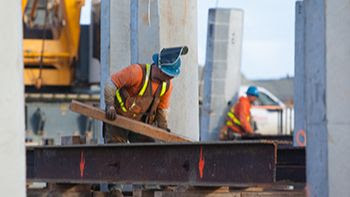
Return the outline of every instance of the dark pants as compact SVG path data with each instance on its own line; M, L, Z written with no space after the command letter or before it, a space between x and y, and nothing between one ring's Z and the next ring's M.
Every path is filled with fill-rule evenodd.
M106 144L117 143L126 143L129 141L130 143L141 142L155 142L155 140L149 137L132 132L129 131L125 129L107 124L104 124L104 134L105 142Z

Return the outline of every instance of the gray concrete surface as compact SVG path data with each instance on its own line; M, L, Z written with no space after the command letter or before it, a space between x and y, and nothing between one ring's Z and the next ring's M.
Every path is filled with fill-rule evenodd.
M24 142L25 138L24 109L24 94L23 69L22 38L21 1L1 1L0 6L0 26L7 29L0 30L0 65L1 69L0 76L1 80L0 87L1 94L0 99L0 108L2 112L0 114L0 131L1 135L0 140L0 186L1 196L14 196L18 197L25 196L25 147Z
M188 54L182 57L182 67L180 76L174 79L174 87L171 99L171 104L169 116L170 121L169 124L171 129L175 132L181 135L186 136L194 140L199 140L199 117L198 94L198 68L197 45L197 0L162 0L159 1L160 23L160 35L159 33L160 48L186 45L189 49Z
M326 51L325 40L325 30L324 1L309 0L304 1L305 11L305 52L304 56L306 88L305 94L306 108L306 117L307 147L306 151L307 159L307 179L310 195L316 197L328 196L328 162L328 151L326 117L326 99L325 101L326 85L325 83L326 79L326 70L325 55Z
M326 53L326 99L328 139L328 161L329 183L329 196L348 196L349 194L348 190L350 187L350 165L350 107L349 103L350 89L350 64L349 66L350 58L350 11L350 0L340 0L336 1L326 0Z
M219 129L224 123L229 101L234 102L235 98L234 97L238 91L240 86L240 77L242 36L243 28L243 11L238 9L218 9L209 9L206 61L204 71L204 78L203 105L201 109L201 119L200 128L202 141L217 140L219 135Z
M301 1L297 1L295 11L296 11L295 18L296 16L295 29L295 67L294 90L294 112L295 116L294 121L294 139L293 137L294 146L302 146L304 141L306 141L306 139L302 137L299 133L305 132L306 126L306 120L305 89L306 84L305 75L304 52L304 42L305 16L303 2Z
M197 66L197 39L192 39L197 36L197 1L193 0L179 0L175 1L167 0L160 1L136 0L119 0L117 1L110 1L110 16L106 16L109 20L109 30L103 36L101 40L105 43L102 52L107 54L102 62L102 67L109 71L108 75L121 69L133 63L151 63L153 53L159 52L161 48L186 45L189 47L189 53L183 57L181 73L179 77L173 80L174 86L169 113L169 126L172 131L195 140L199 140L198 100L198 88L197 81L198 77ZM102 16L108 13L102 12ZM104 36L109 36L106 40Z
M349 165L350 135L349 131L350 127L350 108L347 102L350 93L349 78L350 69L349 64L350 39L348 39L350 30L350 14L349 12L350 4L349 0L332 1L328 0L321 1L311 0L304 1L305 11L305 50L306 96L307 133L308 137L307 148L307 179L310 196L315 196L319 197L328 196L348 196L350 169Z

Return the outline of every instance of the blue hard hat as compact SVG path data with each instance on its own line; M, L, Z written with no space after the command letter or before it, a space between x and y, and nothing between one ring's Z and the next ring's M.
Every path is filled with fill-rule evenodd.
M180 74L181 60L180 56L183 55L187 54L188 50L189 49L185 46L183 47L163 48L159 54L158 53L154 54L152 58L154 63L155 64L156 64L161 71L169 76L174 77L178 76Z
M259 92L256 86L249 86L249 87L246 92L247 95L249 96L253 96L258 97L259 96Z

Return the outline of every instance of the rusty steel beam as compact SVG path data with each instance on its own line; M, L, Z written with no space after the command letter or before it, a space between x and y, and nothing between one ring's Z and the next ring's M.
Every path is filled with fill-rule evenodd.
M269 142L259 142L261 143L247 142L243 143L237 142L217 142L213 143L188 143L166 144L147 143L139 144L101 145L95 146L87 145L65 146L31 147L27 147L27 181L39 181L61 183L93 183L108 182L142 184L177 185L212 186L224 186L254 184L266 184L275 182L276 164L276 144Z
M290 144L291 145L285 144L280 144L278 145L277 154L277 162L276 177L276 181L288 181L298 183L305 183L306 181L306 163L305 148L303 147L294 147Z
M292 144L293 140L293 136L291 135L245 135L243 136L242 136L241 140L263 140L278 141L282 141L291 142Z

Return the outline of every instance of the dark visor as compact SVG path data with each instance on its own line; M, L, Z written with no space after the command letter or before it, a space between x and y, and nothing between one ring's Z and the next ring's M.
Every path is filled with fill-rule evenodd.
M180 55L184 55L187 54L188 50L188 48L186 47L175 47L173 48L163 48L160 53L160 64L171 64L175 62L179 57Z

